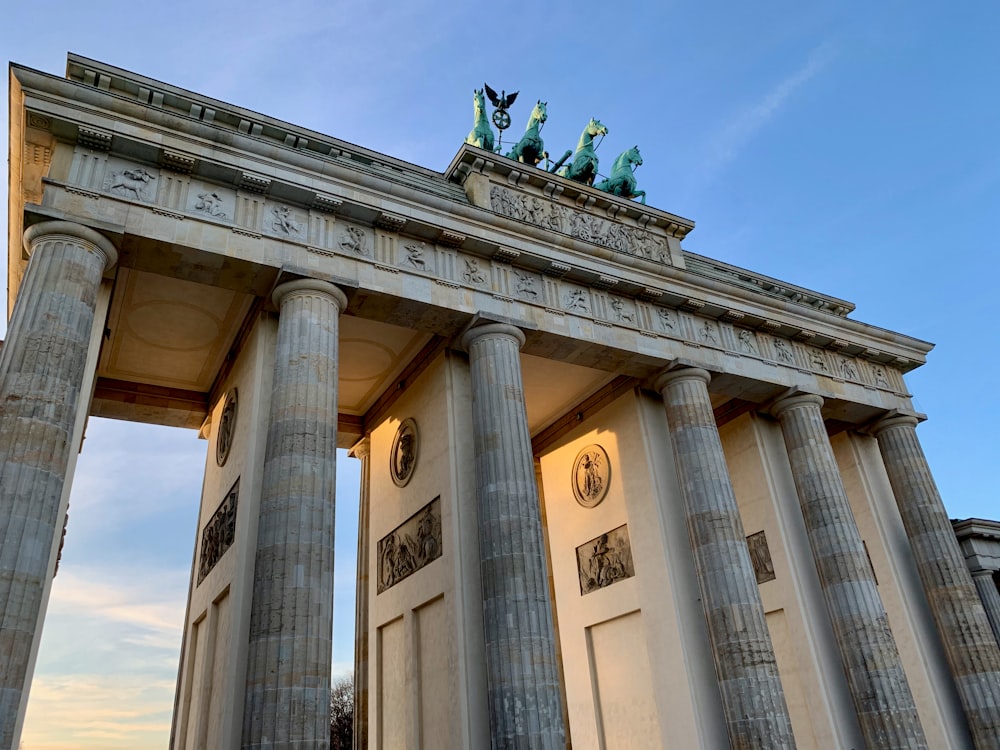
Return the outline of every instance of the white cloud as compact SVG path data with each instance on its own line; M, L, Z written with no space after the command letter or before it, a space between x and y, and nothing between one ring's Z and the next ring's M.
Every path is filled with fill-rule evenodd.
M776 84L751 106L746 108L731 118L724 127L715 134L709 145L710 154L702 174L702 182L709 182L730 163L738 158L740 153L755 136L777 115L793 94L817 75L832 62L835 55L832 45L825 43L815 48L799 68Z

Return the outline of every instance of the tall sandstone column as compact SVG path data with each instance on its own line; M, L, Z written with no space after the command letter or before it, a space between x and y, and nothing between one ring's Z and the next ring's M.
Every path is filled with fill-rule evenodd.
M972 572L972 578L997 641L1000 642L1000 592L997 588L993 571L986 569Z
M564 750L565 744L553 624L537 488L525 406L519 352L526 338L520 330L507 324L490 324L470 329L461 340L470 357L474 443L480 531L480 547L488 689L492 744L494 749Z
M978 748L1000 748L1000 650L965 562L943 503L916 435L917 418L909 416L896 416L881 420L871 429L876 437L922 582L956 682L973 738ZM989 579L994 599L997 591Z
M59 513L71 452L77 448L72 442L95 318L96 302L102 275L117 262L117 253L111 242L93 230L70 222L54 221L35 225L25 232L24 240L30 259L0 356L0 748L11 748L23 717L46 588L52 576L53 551L62 525Z
M329 714L334 575L334 530L337 405L337 361L339 313L347 306L346 296L336 287L324 281L305 279L281 284L272 295L280 310L270 415L263 471L251 613L242 747L246 750L320 750L330 747Z
M45 592L52 575L53 550L62 526L59 510L71 451L79 447L71 444L86 368L101 275L119 260L114 247L105 237L83 226L64 221L47 221L27 229L23 242L31 255L0 357L0 748L11 748L24 714Z
M366 436L352 447L350 455L361 460L361 473L359 507L355 626L353 750L368 750L368 722L369 618L369 595L370 485L370 437Z
M823 400L819 395L789 395L772 405L772 413L779 419L809 540L842 662L861 728L869 748L926 748L927 744L908 682L834 456L821 411Z
M689 536L731 742L733 748L795 748L790 719L764 612L707 387L712 376L705 370L686 367L663 374L655 384L663 397L680 487L684 499Z

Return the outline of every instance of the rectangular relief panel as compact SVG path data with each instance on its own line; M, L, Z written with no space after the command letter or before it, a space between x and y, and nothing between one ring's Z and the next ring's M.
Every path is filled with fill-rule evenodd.
M630 750L657 749L664 747L655 702L648 654L644 635L641 611L637 610L587 628L588 649L590 653L592 680L601 748L607 750L626 748Z
M223 747L223 713L227 701L226 691L229 683L227 679L230 668L229 647L232 642L229 589L228 586L212 605L212 636L214 640L211 671L209 684L211 692L208 709L206 740L206 747Z
M635 572L627 526L624 524L595 538L576 548L581 595L584 595L634 576Z
M239 483L238 477L232 487L202 531L199 555L198 580L199 586L233 543L235 536Z
M440 495L403 522L395 529L378 542L378 593L380 594L442 555L441 510Z

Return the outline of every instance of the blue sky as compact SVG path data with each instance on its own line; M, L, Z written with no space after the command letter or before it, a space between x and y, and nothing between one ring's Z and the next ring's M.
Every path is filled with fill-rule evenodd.
M1000 99L995 95L1000 59L1000 6L990 2L621 2L477 3L214 2L58 2L40 18L38 8L20 2L4 12L0 56L61 76L69 50L443 171L472 126L470 90L483 84L521 92L506 141L519 136L535 98L548 101L549 119L541 135L555 155L573 146L591 115L611 130L598 151L605 172L618 152L638 144L645 160L636 175L651 205L697 221L685 248L855 302L853 318L937 343L928 363L906 378L919 408L931 417L918 431L952 517L1000 516L989 468L995 460L1000 407L988 390L1000 367L993 283L1000 275L994 223L1000 212ZM56 580L25 732L25 748L160 748L166 742L205 444L189 432L93 420L77 472L63 566ZM351 662L357 462L344 459L339 495L335 661Z

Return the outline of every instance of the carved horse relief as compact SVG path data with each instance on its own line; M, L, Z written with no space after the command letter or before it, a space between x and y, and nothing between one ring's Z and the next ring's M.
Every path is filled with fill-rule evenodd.
M466 143L492 152L494 148L494 136L487 117L486 112L484 91L480 89L474 89L474 126L465 140Z

